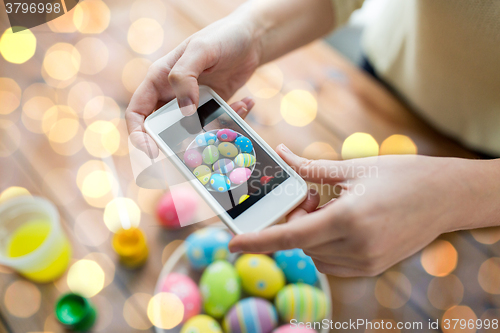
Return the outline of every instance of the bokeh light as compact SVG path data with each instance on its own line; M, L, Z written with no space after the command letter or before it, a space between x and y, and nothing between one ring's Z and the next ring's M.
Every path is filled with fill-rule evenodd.
M86 34L98 34L103 32L109 26L110 18L110 11L107 5L102 0L88 0L84 1L80 1L74 9L73 20L74 24L79 32Z
M16 186L12 186L7 188L0 193L0 203L1 203L10 199L21 196L31 196L30 192L25 188L24 187Z
M81 81L72 86L68 94L67 99L67 105L73 109L79 114L83 114L86 106L92 99L103 94L102 90L96 83L92 82L85 81Z
M500 257L494 257L490 258L483 262L479 270L478 277L478 281L483 290L491 294L498 295L500 294Z
M76 76L80 68L81 60L81 56L77 49L73 45L66 43L57 43L49 48L45 54L43 62L43 68L48 75L55 80L64 81L70 80Z
M146 330L151 328L152 324L147 315L147 308L152 296L146 293L135 293L125 301L123 308L123 316L128 325L133 328L139 330Z
M107 204L104 211L104 216L103 218L106 225L111 232L117 232L121 228L128 229L129 226L134 227L138 227L140 223L141 217L141 212L138 206L132 199L128 198L119 197L114 199Z
M444 333L472 333L476 332L476 327L474 324L470 328L467 324L470 320L475 322L477 320L477 316L471 308L467 306L462 305L460 306L456 306L449 309L444 313L441 319L441 324L440 326L443 332ZM465 327L460 324L454 325L457 319L461 321L466 323ZM443 326L444 321L449 319L450 325L448 326ZM455 319L455 322L452 320Z
M276 64L271 63L260 67L246 84L246 86L251 93L254 97L259 98L268 99L273 97L279 93L282 87L284 78L283 72L281 70Z
M500 227L491 227L487 228L483 228L470 230L470 232L476 241L481 243L484 244L490 245L500 241Z
M379 146L376 140L369 134L360 132L356 132L345 139L342 148L341 155L344 160L367 157L376 156L379 154Z
M50 141L58 143L63 143L72 139L76 134L80 126L78 117L75 111L69 107L64 105L56 105L47 110L47 111L44 115L42 121L42 129Z
M82 190L84 181L88 175L95 171L103 171L110 172L110 170L108 166L101 160L89 160L80 166L77 173L76 182L79 189Z
M44 133L42 127L42 121L45 114L48 110L54 106L54 102L50 98L42 96L34 96L23 104L23 110L22 114L21 119L25 127L31 132L40 134Z
M130 46L134 51L140 54L150 54L156 51L163 45L164 37L164 33L163 29L159 23L155 20L150 18L141 18L133 22L128 31L127 39Z
M98 73L104 69L108 63L109 53L108 49L106 45L103 41L98 38L92 37L88 37L79 41L75 46L81 56L81 62L79 70L82 74L93 75Z
M21 135L16 125L12 122L8 120L4 119L0 119L0 142L2 143L0 146L0 157L8 157L18 149L20 145L21 141Z
M463 297L464 291L464 287L462 283L458 277L452 274L442 277L437 277L433 278L429 284L427 291L427 296L431 304L437 309L446 310L461 303Z
M304 90L292 90L283 97L281 104L281 114L284 120L289 124L293 126L300 127L306 126L316 118L317 110L317 103L316 99L311 92Z
M10 314L16 317L23 318L27 318L32 316L40 309L41 301L41 293L37 286L30 282L22 280L14 282L7 287L4 297L4 304Z
M6 115L11 113L19 107L21 100L21 95L22 91L18 84L11 78L0 77L0 115Z
M172 293L162 292L152 297L148 304L147 313L148 317L155 327L165 329L172 329L181 323L184 315L184 305L178 296Z
M53 192L56 200L57 204L62 205L67 205L71 203L76 197L78 193L78 189L74 181L74 175L71 169L65 168L52 168L43 175L43 193L48 193ZM57 189L57 191L52 191L52 189Z
M83 113L83 117L86 123L89 125L97 120L106 120L111 121L115 125L117 125L120 119L121 115L121 111L119 106L113 98L106 96L96 96L88 101L85 106Z
M81 190L83 195L87 197L96 198L102 197L113 190L114 186L116 182L110 172L99 170L97 170L92 172L88 175L84 179Z
M35 54L37 41L33 33L28 29L27 29L14 33L11 28L7 28L4 32L0 38L0 52L6 61L17 64L22 64L29 60Z
M174 240L165 246L165 247L162 252L161 261L162 259L162 265L163 265L167 262L168 258L172 255L177 248L185 242L182 240Z
M113 177L108 167L102 161L90 160L85 163L79 168L76 179L77 185L82 193L87 203L94 207L104 208L113 198L118 188L117 180Z
M48 22L47 22L49 27L53 32L60 33L72 33L76 31L77 29L73 21L74 19L74 15L75 11L71 10L64 14Z
M84 145L87 151L93 156L103 158L111 155L118 150L120 143L120 134L115 125L109 121L98 120L88 126L85 131L83 139Z
M109 256L104 253L97 252L93 252L86 255L83 259L93 261L97 263L100 266L104 273L104 283L103 287L105 288L113 282L115 274L116 269L115 265L113 261Z
M303 150L302 156L309 159L321 159L334 160L338 159L338 155L334 148L330 144L323 142L314 142L309 145Z
M127 63L124 68L122 72L122 82L127 91L131 93L135 92L146 76L148 70L152 63L150 60L143 58L134 58Z
M78 126L78 128L73 138L70 140L62 143L53 141L54 140L49 140L50 145L53 151L60 155L65 156L71 156L75 154L80 151L83 147L83 130L82 126Z
M380 147L380 155L385 155L406 154L417 154L417 147L413 140L407 136L403 135L396 134L392 135L383 141Z
M133 22L141 18L150 18L156 20L158 23L163 24L165 23L167 15L167 10L164 3L160 0L136 0L132 5L130 9L130 21Z
M164 190L139 188L137 194L137 202L141 210L142 211L148 214L155 215L156 213L156 209L158 202L163 194L164 194Z
M388 271L378 278L375 287L375 296L378 302L383 306L387 308L396 309L401 307L407 303L411 296L412 286L407 277L403 273L392 271Z
M70 268L67 275L67 282L68 286L72 292L79 293L85 297L92 297L100 292L104 286L105 275L103 269L93 260L82 259L73 264Z
M104 223L102 211L95 209L87 209L79 214L76 219L74 225L74 233L79 242L85 245L95 247L99 246L105 242L109 237L110 232Z
M458 256L457 252L455 248L450 242L443 240L436 240L430 244L422 251L421 258L421 263L425 271L429 274L435 276L442 277L447 275L451 273L455 269L457 264Z

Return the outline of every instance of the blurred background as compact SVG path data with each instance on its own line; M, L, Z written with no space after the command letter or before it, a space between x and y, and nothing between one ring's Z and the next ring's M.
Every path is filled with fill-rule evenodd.
M5 11L0 12L0 193L24 192L47 198L56 205L73 248L70 269L54 283L36 284L20 277L10 269L0 266L0 332L63 332L53 313L54 301L64 292L77 291L92 299L98 309L99 317L93 332L122 332L153 331L153 323L147 311L162 266L187 235L210 221L173 231L162 229L156 218L156 205L165 191L140 188L136 185L130 165L128 139L124 116L129 99L142 80L153 61L166 54L193 33L234 10L243 0L84 0L68 13L46 24L12 35ZM354 65L359 59L359 37L365 23L377 12L382 0L371 0L351 18L349 25L318 41L260 68L232 100L253 96L257 103L246 121L272 146L284 143L294 151L309 158L340 159L396 153L470 157L475 155L436 133L409 112L406 107ZM332 296L333 320L345 320L363 318L372 321L417 321L425 323L438 318L491 319L500 317L500 227L444 235L420 252L377 277L349 279L329 277ZM138 270L129 270L121 266L111 245L112 235L121 226L117 207L125 207L131 223L144 231L148 242L149 257L145 266ZM333 195L326 190L321 202L327 202ZM475 328L448 332L476 332Z

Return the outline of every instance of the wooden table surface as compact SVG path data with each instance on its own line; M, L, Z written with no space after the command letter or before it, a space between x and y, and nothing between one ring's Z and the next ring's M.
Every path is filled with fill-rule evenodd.
M191 34L234 10L241 1L227 0L112 0L101 3L95 0L87 0L79 4L91 9L90 26L103 26L102 32L82 33L76 30L72 20L75 10L49 24L32 29L37 41L35 56L23 64L9 63L0 57L0 78L11 78L19 87L19 94L11 81L0 81L0 91L13 91L20 104L11 112L0 110L0 192L11 186L23 186L33 194L46 197L57 205L63 225L73 247L72 264L84 259L95 261L105 274L104 288L91 298L99 310L99 319L93 330L97 332L118 332L155 331L145 312L163 263L187 235L205 223L199 223L173 232L160 228L154 216L154 206L163 191L139 188L135 183L130 164L123 113L134 89L148 64L166 53ZM231 100L253 94L257 104L247 121L272 147L283 142L294 151L312 158L339 159L344 139L356 132L370 133L379 144L393 134L407 135L417 145L419 154L475 158L474 154L432 130L382 87L320 40L261 68ZM500 303L500 272L497 259L489 259L500 256L500 231L495 228L476 232L458 232L441 236L440 242L396 265L380 276L372 278L343 279L331 277L333 319L340 321L363 319L426 323L444 316L463 318L498 318ZM62 332L53 315L54 302L61 293L69 290L67 274L55 282L41 285L28 282L6 268L0 267L0 332ZM94 170L108 170L102 165L112 163L117 173L108 173L125 197L132 199L141 210L140 226L147 236L150 253L147 265L133 272L120 266L110 244L112 234L103 222L104 206L114 198L111 190L87 191L81 184ZM293 126L279 113L282 97L294 89L308 90L317 102L317 115L306 126ZM110 158L104 158L84 144L91 124L102 119L111 121L119 131L119 147ZM77 116L78 125L58 132L44 131L42 117L47 108L34 109L29 101L38 96L50 105L69 105ZM45 59L57 42L75 45L81 54L80 72L58 81L49 60ZM97 96L106 96L103 111L93 114L87 103ZM151 28L139 41L133 35L144 26ZM0 32L8 28L7 16L1 11ZM110 17L106 16L106 8L110 9ZM452 267L443 273L442 267ZM57 116L67 117L64 111Z

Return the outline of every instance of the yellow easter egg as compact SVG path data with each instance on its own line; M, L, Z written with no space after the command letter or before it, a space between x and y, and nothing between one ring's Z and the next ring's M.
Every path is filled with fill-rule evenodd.
M237 272L241 279L242 287L244 291L250 295L270 299L272 299L285 284L285 279L284 274L273 259L265 255L259 254L244 254L236 261L235 266Z

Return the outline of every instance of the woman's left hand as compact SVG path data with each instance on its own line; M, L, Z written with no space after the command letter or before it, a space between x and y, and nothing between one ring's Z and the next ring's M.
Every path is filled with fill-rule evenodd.
M420 250L442 233L454 230L471 228L487 221L492 225L498 221L493 222L488 214L492 212L492 197L499 197L487 183L492 181L482 176L487 174L485 162L452 158L442 158L411 155L384 156L345 161L307 160L292 153L281 144L277 150L281 157L306 180L315 183L326 183L342 190L340 196L317 210L319 196L312 191L306 201L289 215L288 223L272 226L260 232L238 235L230 243L230 251L235 252L263 253L301 247L307 255L311 256L320 272L343 277L356 276L374 276Z

